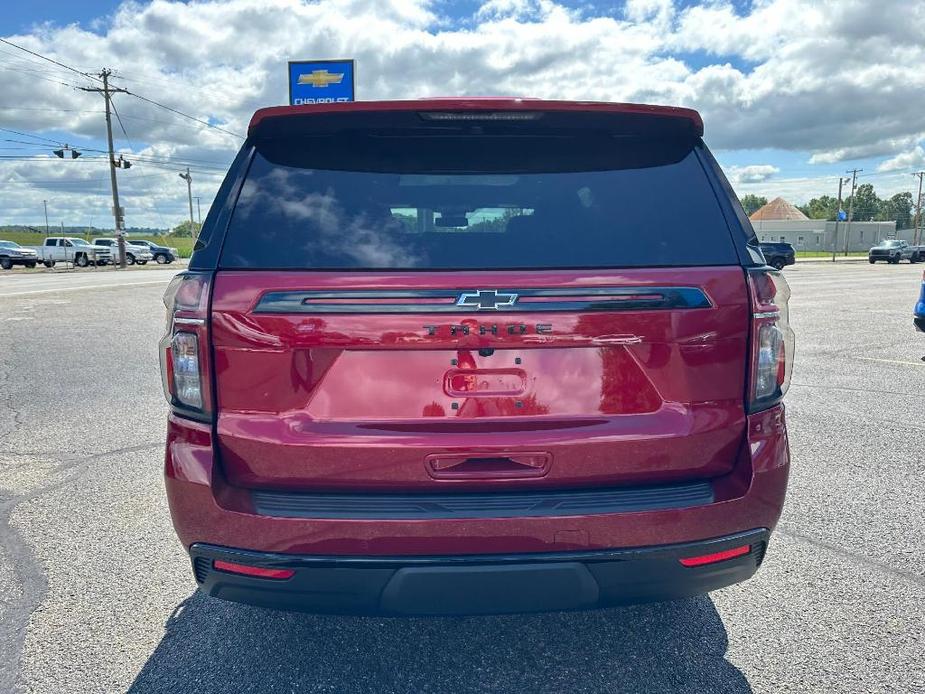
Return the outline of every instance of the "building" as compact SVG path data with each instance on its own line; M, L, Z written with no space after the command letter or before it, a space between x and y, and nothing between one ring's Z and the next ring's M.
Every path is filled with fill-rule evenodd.
M753 221L809 221L809 217L793 205L780 197L777 197L754 212L749 218Z
M844 251L847 233L848 251L865 251L886 238L900 238L911 242L914 232L913 228L897 231L895 221L838 223L838 238L836 242L836 222L809 218L793 205L781 198L775 198L750 216L752 224L759 241L789 242L797 251L810 251L829 252L833 250Z

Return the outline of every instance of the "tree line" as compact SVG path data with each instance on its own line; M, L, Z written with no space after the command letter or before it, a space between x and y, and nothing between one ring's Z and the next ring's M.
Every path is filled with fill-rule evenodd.
M896 221L897 230L914 227L914 212L913 195L909 192L898 193L888 198L880 198L876 193L873 186L869 183L858 186L855 192L853 203L853 221ZM837 218L837 198L824 195L797 206L808 218L833 221ZM741 198L742 205L749 216L769 201L765 197L748 194ZM852 201L851 195L842 201L842 209L847 212Z

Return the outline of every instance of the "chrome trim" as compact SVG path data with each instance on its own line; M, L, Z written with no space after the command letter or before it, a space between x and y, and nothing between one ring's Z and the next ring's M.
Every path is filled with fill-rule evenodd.
M369 290L273 291L265 293L254 308L254 313L281 314L307 313L318 314L477 313L481 310L474 306L458 304L462 296L474 296L478 291L466 289L434 289L404 290ZM517 297L510 303L490 310L494 313L529 313L690 309L712 307L712 303L701 288L695 287L636 286L632 287L595 287L544 288L509 290L494 290L500 295ZM411 303L409 299L446 299L445 303ZM563 299L559 301L530 302L530 298ZM389 304L388 299L404 300ZM332 300L339 303L324 303Z
M175 317L173 320L174 324L185 325L205 325L205 320L198 318L191 318Z

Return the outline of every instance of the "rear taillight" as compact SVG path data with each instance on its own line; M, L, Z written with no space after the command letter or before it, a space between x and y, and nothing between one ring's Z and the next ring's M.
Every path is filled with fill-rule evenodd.
M780 401L789 387L794 351L794 335L789 323L788 305L790 294L789 286L780 271L762 269L750 270L748 275L752 306L752 331L751 340L752 348L748 398L750 412L766 409Z
M166 332L160 343L161 368L163 385L166 398L176 412L199 419L209 419L211 415L211 398L207 324L209 295L209 274L187 272L176 276L169 285L164 296L167 318Z

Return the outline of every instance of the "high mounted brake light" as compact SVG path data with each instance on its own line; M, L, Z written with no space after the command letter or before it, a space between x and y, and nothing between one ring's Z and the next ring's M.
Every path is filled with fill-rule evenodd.
M748 399L750 412L756 412L772 406L781 400L789 387L794 355L794 335L789 323L789 305L790 289L782 274L778 271L763 268L749 271L748 276L752 307L752 347Z
M207 321L209 294L209 274L187 272L176 276L169 284L164 296L164 301L167 312L166 332L160 343L161 371L165 396L176 413L198 419L208 419L211 414L211 399L208 360Z
M532 121L540 119L543 114L538 112L517 111L484 112L474 111L469 112L421 112L420 115L422 119L430 121Z

